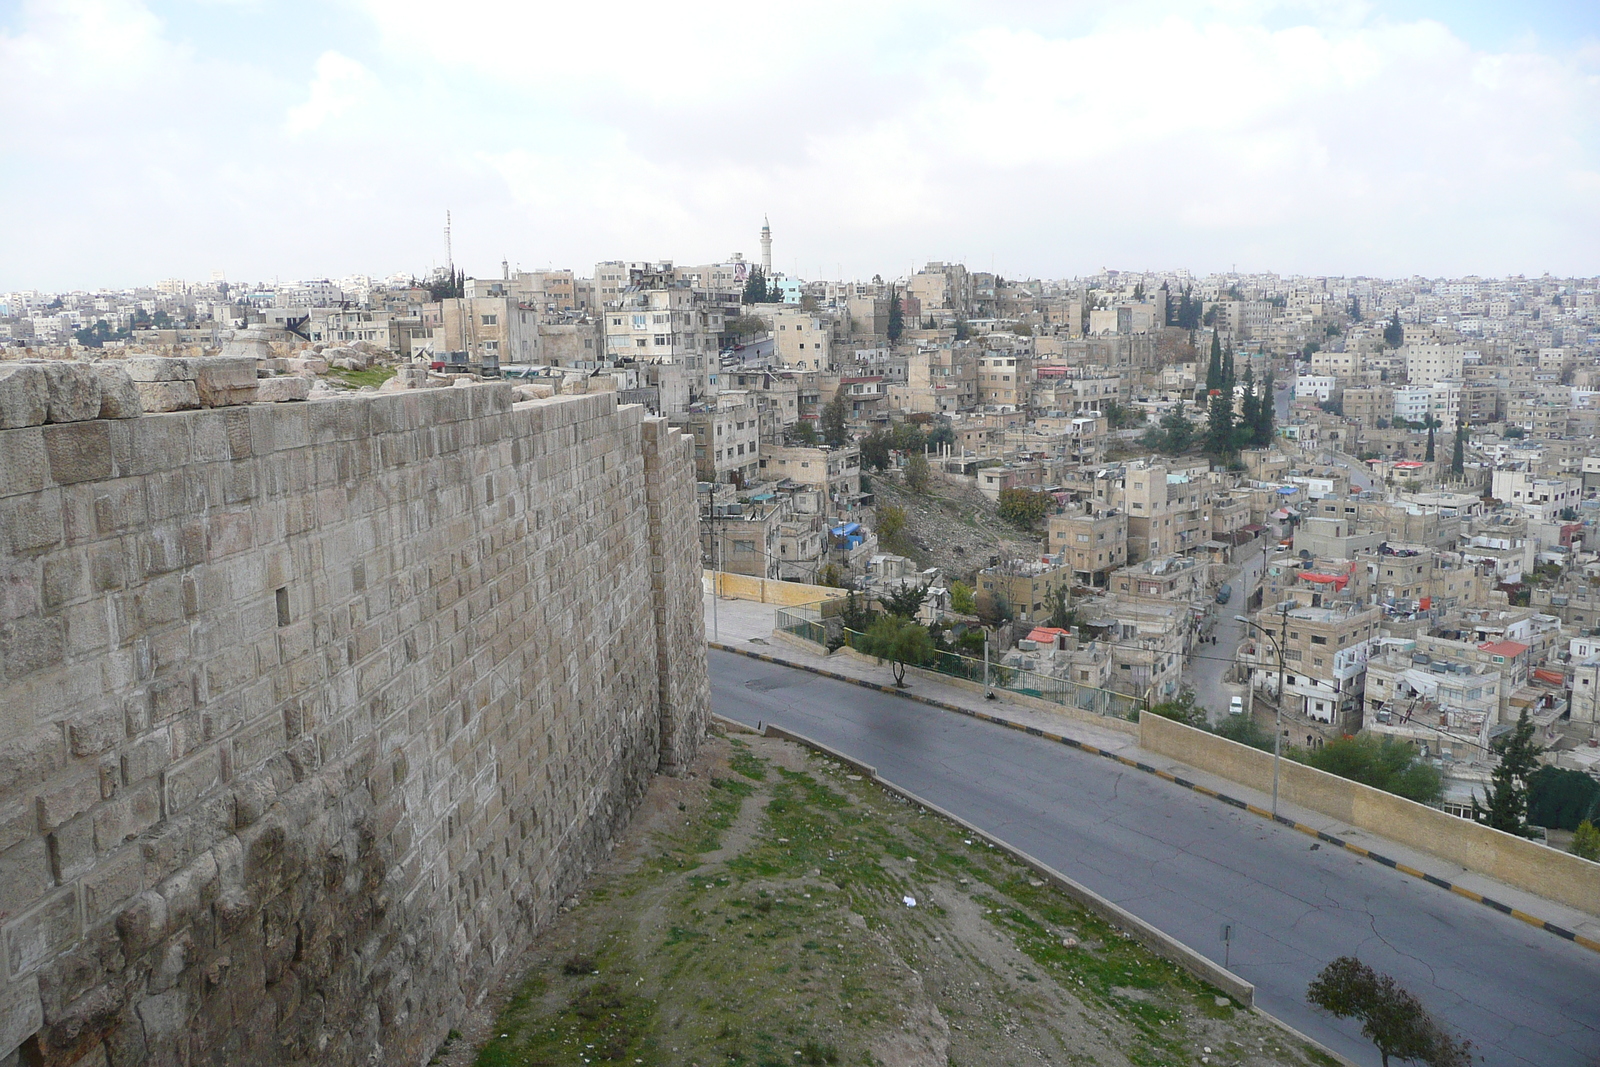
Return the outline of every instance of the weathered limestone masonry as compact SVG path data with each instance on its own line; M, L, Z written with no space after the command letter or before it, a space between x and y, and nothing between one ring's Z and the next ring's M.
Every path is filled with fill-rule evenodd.
M608 847L655 771L684 767L703 732L708 703L691 442L608 393L516 403L506 383L295 404L259 404L0 429L0 1064L420 1064Z

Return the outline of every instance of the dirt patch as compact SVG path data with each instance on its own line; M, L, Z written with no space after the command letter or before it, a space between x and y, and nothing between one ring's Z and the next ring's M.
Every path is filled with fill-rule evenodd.
M851 775L848 768L777 739L737 735L711 739L689 779L658 779L622 845L566 913L529 950L526 970L436 1062L491 1067L616 1063L713 1067L836 1064L912 1067L989 1064L1306 1064L1320 1061L1265 1021L1137 945L960 828Z
M878 505L891 504L905 508L909 519L902 540L922 567L937 566L953 579L970 581L975 570L990 565L991 557L1028 559L1040 557L1046 550L1043 535L1032 535L999 518L995 504L975 488L933 481L926 494L916 494L886 477L874 477L873 488Z

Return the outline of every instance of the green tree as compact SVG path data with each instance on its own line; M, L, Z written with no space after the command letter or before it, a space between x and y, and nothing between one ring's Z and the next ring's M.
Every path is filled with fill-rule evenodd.
M1460 477L1464 475L1465 442L1465 424L1458 422L1453 449L1453 454L1450 468L1453 475Z
M907 619L914 619L928 596L928 585L912 586L903 584L894 592L886 596L880 596L879 600L887 614Z
M768 291L764 271L759 267L753 267L749 272L743 294L743 303L748 304L764 303L768 302Z
M893 423L891 431L891 443L894 449L904 452L922 452L928 439L922 430L916 423L906 420Z
M877 507L875 511L875 526L880 543L888 545L897 544L906 528L908 517L906 510L898 505L886 504Z
M1271 445L1274 435L1275 409L1275 385L1272 373L1268 371L1263 381L1260 403L1258 407L1258 420L1253 426L1252 446L1256 448L1265 448Z
M841 623L846 629L863 634L869 629L876 615L852 590L847 593L841 606L839 617Z
M1214 329L1212 335L1205 385L1208 395L1217 390L1221 389L1224 381L1222 351L1218 332Z
M906 665L919 665L931 659L936 651L928 629L916 623L894 615L887 615L874 622L858 646L861 651L891 664L896 687L905 688L904 677Z
M1404 342L1404 331L1397 308L1383 330L1383 337L1386 344L1392 348L1399 348Z
M1600 782L1584 772L1546 765L1539 768L1530 778L1528 794L1528 821L1536 826L1574 831L1581 822L1600 818Z
M1048 621L1048 626L1059 629L1072 630L1076 628L1076 612L1068 608L1068 590L1065 583L1054 591L1049 597L1051 612Z
M1248 714L1228 715L1222 717L1213 731L1220 737L1264 751L1271 752L1274 746L1271 732L1262 727Z
M1102 414L1107 420L1110 429L1120 429L1128 426L1134 417L1131 410L1116 400L1108 400L1101 404L1100 409Z
M844 578L842 570L837 563L830 562L821 568L817 574L816 581L818 585L836 588L844 588Z
M1260 410L1261 398L1257 395L1251 363L1247 362L1243 380L1238 419L1239 424L1235 432L1235 448L1253 446L1257 425L1260 420Z
M1030 529L1039 523L1055 505L1055 499L1050 495L1041 491L1017 487L1001 489L998 502L998 514L1000 518L1024 529Z
M834 448L843 448L849 441L847 426L850 411L847 399L841 387L823 410L820 417L822 436L825 443Z
M1348 311L1349 316L1352 322L1357 323L1362 322L1362 312L1359 297L1352 296Z
M1202 730L1208 729L1205 709L1197 704L1193 692L1184 688L1172 699L1152 706L1148 709L1152 714L1165 718Z
M764 319L756 315L739 315L725 320L724 327L726 332L737 337L750 337L767 331L767 325Z
M814 446L818 444L819 438L815 427L809 419L800 419L789 432L790 436L797 444L805 446Z
M912 454L907 460L905 470L905 481L908 488L919 494L925 493L929 487L931 475L931 466L926 456L918 452Z
M902 301L895 289L891 287L887 328L886 332L888 339L891 343L897 342L904 332L904 315Z
M1422 803L1430 803L1442 796L1442 779L1438 770L1422 760L1411 746L1386 737L1381 740L1369 735L1336 739L1316 749L1290 749L1290 758L1320 770Z
M1226 389L1211 395L1208 413L1205 450L1219 459L1225 459L1232 454L1234 422L1231 394Z
M1584 859L1600 863L1600 830L1590 820L1583 820L1575 831L1569 849L1570 853Z
M885 430L875 430L860 440L859 445L861 461L864 467L869 466L876 470L885 470L891 463L891 435Z
M1161 418L1159 425L1159 450L1170 455L1178 455L1186 452L1193 447L1196 435L1195 425L1185 414L1183 401L1179 402Z
M950 420L941 417L926 434L926 442L928 446L938 449L948 446L953 447L956 442L956 435Z
M960 614L971 615L975 613L976 607L973 587L957 579L950 587L951 605L952 610Z
M1512 730L1491 742L1491 749L1500 760L1492 773L1487 806L1480 806L1477 796L1473 796L1473 816L1475 820L1490 827L1521 836L1527 836L1526 818L1530 780L1540 764L1540 756L1544 749L1535 739L1535 726L1525 708Z
M1306 996L1309 1003L1341 1019L1354 1018L1362 1023L1362 1034L1377 1047L1384 1067L1388 1067L1391 1057L1437 1067L1464 1067L1471 1062L1471 1042L1455 1038L1428 1013L1420 1001L1389 976L1376 971L1353 956L1335 958L1310 983Z
M1427 432L1427 437L1425 457L1425 461L1432 462L1435 458L1435 437L1434 426L1430 420Z

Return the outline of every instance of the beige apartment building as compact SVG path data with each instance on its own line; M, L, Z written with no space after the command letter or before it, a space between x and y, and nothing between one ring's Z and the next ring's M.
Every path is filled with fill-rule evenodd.
M1090 510L1048 516L1048 546L1051 555L1063 559L1079 585L1105 588L1110 574L1126 564L1127 552L1128 522L1126 513L1118 508Z
M1011 353L996 353L980 356L977 366L977 383L978 403L985 405L1004 405L1025 409L1031 401L1030 360L1026 357Z
M820 315L800 309L784 307L769 311L758 305L752 309L770 321L775 344L775 354L783 367L818 371L833 369L832 325Z
M976 355L969 349L936 348L919 350L907 356L907 377L904 385L890 385L890 407L895 410L916 413L952 413L968 410L976 406L978 377Z
M1175 554L1193 553L1210 538L1210 520L1207 505L1208 487L1194 477L1195 471L1169 469L1163 462L1137 461L1125 468L1122 487L1122 502L1128 518L1128 562Z
M759 471L761 479L773 481L786 481L819 490L825 495L828 515L841 515L857 505L861 492L860 450L853 446L841 449L832 449L825 446L811 447L768 445L759 457Z
M512 364L529 364L543 362L539 345L538 314L509 296L489 296L474 298L451 298L439 302L439 328L435 331L434 348L435 358L443 358L444 353L465 352L469 362Z
M759 453L760 421L758 406L754 397L744 391L727 391L704 403L669 419L670 424L686 429L694 435L697 473L699 480L747 486L757 481L760 473Z
M978 571L976 592L991 597L999 604L1010 608L1016 619L1037 624L1046 621L1052 612L1057 591L1070 591L1073 576L1069 567L1034 561L1014 560Z
M1362 684L1370 643L1378 635L1382 614L1379 608L1350 603L1316 607L1304 603L1290 609L1285 617L1269 605L1256 614L1256 624L1276 642L1282 642L1285 662L1285 711L1343 732L1353 733L1360 725ZM1254 654L1248 657L1253 672L1267 671L1276 683L1277 660L1269 642L1258 642Z

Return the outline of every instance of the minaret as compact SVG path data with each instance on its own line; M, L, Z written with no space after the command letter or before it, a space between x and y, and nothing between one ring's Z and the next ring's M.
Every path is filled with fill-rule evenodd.
M764 224L761 231L760 239L762 254L762 269L764 277L770 280L772 276L772 238L769 220L764 215Z

